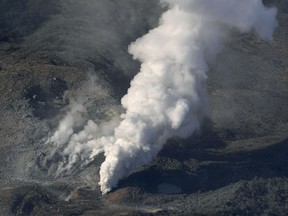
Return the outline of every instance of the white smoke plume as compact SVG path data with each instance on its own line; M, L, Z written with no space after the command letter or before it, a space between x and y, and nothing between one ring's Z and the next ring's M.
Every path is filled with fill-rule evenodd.
M57 148L60 148L68 142L70 138L73 134L75 125L81 121L83 113L85 113L86 112L85 107L80 104L75 104L77 103L73 104L71 109L60 123L57 130L56 131L53 135L53 136L48 139L47 142L47 143L51 143L55 144Z
M142 63L140 71L132 81L127 94L122 99L122 104L126 111L121 117L121 121L112 120L108 125L109 130L102 130L103 126L98 126L90 121L81 133L74 135L68 129L67 135L53 140L61 145L64 141L68 143L62 155L69 155L68 160L61 165L60 169L68 169L80 159L89 162L103 151L106 157L100 169L100 185L102 193L106 193L116 186L120 179L127 176L135 169L151 161L158 153L168 139L177 136L183 138L189 137L200 126L202 118L206 111L206 94L205 90L206 74L208 68L207 61L221 51L222 44L229 29L236 29L241 32L255 31L262 39L271 40L273 32L277 25L276 16L277 11L273 8L265 8L261 0L159 0L169 8L161 17L159 26L140 38L129 46L129 52ZM57 137L57 131L53 137Z

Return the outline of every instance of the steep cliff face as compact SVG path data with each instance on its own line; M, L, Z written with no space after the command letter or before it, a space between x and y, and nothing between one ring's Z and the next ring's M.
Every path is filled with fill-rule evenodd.
M119 0L90 0L86 1L66 0L41 1L31 0L0 0L0 6L0 207L0 213L4 215L117 215L121 214L132 215L189 215L193 214L206 215L216 214L223 215L239 214L237 215L270 214L284 215L288 208L285 204L288 198L287 171L288 87L288 3L284 0L264 0L265 4L278 7L279 12L278 17L279 25L271 43L263 43L253 34L244 34L232 33L225 49L209 66L207 85L209 101L209 114L200 132L187 140L170 140L154 161L119 183L119 187L101 199L98 183L99 164L103 159L102 155L86 167L76 167L73 173L55 179L48 175L49 169L59 158L47 159L52 147L45 144L48 135L55 131L59 122L74 103L80 103L88 110L83 116L83 122L91 118L98 123L122 111L119 99L126 93L131 79L139 70L139 63L134 61L127 52L127 46L137 38L157 26L159 17L163 10L156 1ZM76 130L80 130L82 126L80 122Z

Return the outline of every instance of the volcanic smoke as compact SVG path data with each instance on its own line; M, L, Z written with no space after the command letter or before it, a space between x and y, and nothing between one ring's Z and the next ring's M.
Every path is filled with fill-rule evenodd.
M207 62L222 50L222 42L226 39L228 30L237 30L243 33L253 31L262 39L270 41L277 24L276 18L277 10L273 8L266 8L260 0L160 0L161 4L169 9L161 17L158 28L153 29L130 45L128 50L135 60L139 60L141 64L140 72L133 79L127 94L122 98L121 102L126 112L108 122L98 125L90 119L84 129L77 134L73 132L74 117L84 110L79 104L64 118L55 134L47 141L57 148L65 146L61 154L65 160L59 165L58 174L73 167L77 162L85 165L94 160L99 154L104 152L105 159L100 168L100 185L103 195L115 187L120 179L126 177L134 170L148 163L156 156L168 139L175 137L186 138L192 135L195 130L199 128L201 120L206 113L206 73L208 69Z

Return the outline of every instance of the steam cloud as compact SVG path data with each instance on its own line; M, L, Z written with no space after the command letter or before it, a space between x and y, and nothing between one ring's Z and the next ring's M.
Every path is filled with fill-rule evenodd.
M163 5L169 8L161 17L159 26L129 46L129 53L133 55L133 58L141 61L141 69L132 81L127 94L122 99L122 105L127 111L120 116L121 120L117 118L99 125L90 120L81 132L75 134L72 128L78 114L84 110L79 104L61 122L58 131L47 141L63 149L62 155L65 159L59 164L58 173L68 170L77 163L87 164L103 151L106 157L100 168L100 185L102 193L106 193L116 186L119 179L127 176L135 169L151 161L158 153L169 138L176 136L183 138L189 137L200 126L202 118L206 111L206 95L205 84L208 67L207 62L220 52L228 29L236 29L241 32L248 32L254 30L262 39L271 40L273 32L277 25L276 16L277 12L275 8L267 9L260 0L159 0Z

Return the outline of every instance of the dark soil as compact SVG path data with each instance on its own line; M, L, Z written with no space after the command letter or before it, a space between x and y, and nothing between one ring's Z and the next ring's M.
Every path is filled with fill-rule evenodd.
M264 0L265 4L278 7L279 26L275 33L274 40L270 44L260 40L253 34L244 34L232 33L225 49L210 66L207 84L209 100L209 116L204 120L201 130L187 140L175 139L169 140L164 148L152 162L119 182L118 187L103 197L98 186L99 174L99 166L104 158L103 154L87 167L76 169L72 174L56 178L50 176L47 167L52 167L57 158L47 159L51 147L44 143L48 135L52 133L73 102L82 103L87 110L87 119L104 120L112 112L121 113L120 99L127 91L130 81L139 69L139 63L134 61L127 52L127 46L133 41L158 24L158 19L163 9L153 0L140 1L134 0L91 0L85 1L67 0L39 1L29 0L0 0L0 183L0 215L56 215L166 215L288 215L288 166L287 162L288 150L288 39L288 5L286 0Z

